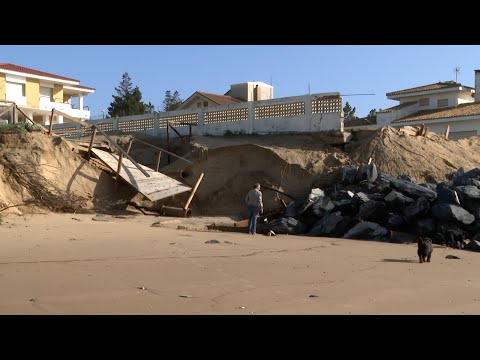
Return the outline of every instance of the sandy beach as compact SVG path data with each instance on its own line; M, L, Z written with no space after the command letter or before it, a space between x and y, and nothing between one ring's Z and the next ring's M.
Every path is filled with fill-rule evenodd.
M124 218L105 216L94 222L92 214L45 214L4 217L0 228L0 314L236 314L241 315L266 314L480 314L480 254L435 245L431 263L419 264L414 243L406 245L367 241L282 235L274 237L237 233L188 230L209 222L208 218L186 219L180 221L152 216L135 216ZM165 227L151 227L156 221L165 221ZM446 259L446 255L455 255L461 259ZM219 242L206 243L211 239ZM182 227L181 221L189 223Z

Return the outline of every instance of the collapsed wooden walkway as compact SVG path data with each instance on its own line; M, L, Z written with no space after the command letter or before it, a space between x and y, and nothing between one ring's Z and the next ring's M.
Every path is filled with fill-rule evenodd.
M170 177L143 165L139 164L139 166L151 176L147 177L127 158L123 158L119 172L119 176L150 200L155 201L159 200L178 194L192 190L192 188ZM116 173L120 156L115 154L98 149L92 148L91 152Z

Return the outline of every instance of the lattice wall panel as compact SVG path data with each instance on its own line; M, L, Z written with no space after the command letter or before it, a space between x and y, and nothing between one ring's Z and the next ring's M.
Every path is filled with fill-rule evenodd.
M320 98L312 101L312 113L330 113L341 112L342 110L342 101L340 97L323 97L325 98Z
M172 126L177 127L182 127L190 125L198 125L198 112L193 114L178 115L174 116L166 117L159 118L159 128L166 128L167 126L167 121L169 121Z
M143 119L139 120L132 120L128 121L118 122L118 129L123 132L133 132L137 131L154 130L155 128L154 123L154 119Z
M76 127L64 127L60 129L53 129L53 132L57 135L67 138L75 138L79 136L80 135L77 135L82 133L80 131L76 132L73 131L76 130L80 130Z
M113 131L114 129L114 124L112 123L104 123L106 124L102 124L96 125L96 127L105 132ZM83 135L84 136L91 136L93 131L91 127L87 127L89 128L84 128Z
M204 124L212 124L217 123L234 122L243 121L248 119L248 109L244 108L242 109L233 109L216 111L208 112L205 115L204 120Z
M291 116L304 115L305 113L305 102L296 102L294 103L282 104L262 106L255 107L255 119L273 118L282 117L287 117Z

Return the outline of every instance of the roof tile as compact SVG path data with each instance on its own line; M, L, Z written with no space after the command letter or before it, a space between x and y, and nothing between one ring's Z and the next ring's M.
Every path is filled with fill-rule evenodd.
M45 72L32 69L24 67L9 63L0 63L0 69L19 72L35 75L49 77L63 80L79 82L79 80L71 78L61 76Z
M462 104L456 107L445 108L441 109L435 109L425 110L419 111L407 116L396 120L391 123L398 123L418 121L430 120L446 118L467 116L480 115L480 102L472 102L468 103Z

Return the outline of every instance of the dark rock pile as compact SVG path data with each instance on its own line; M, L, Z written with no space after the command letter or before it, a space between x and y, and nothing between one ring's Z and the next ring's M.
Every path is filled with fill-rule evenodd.
M461 168L450 176L451 180L437 184L427 183L417 184L414 177L403 175L397 178L378 172L375 164L368 164L359 168L350 166L344 168L340 184L322 189L316 188L289 204L283 216L269 222L269 228L278 234L303 234L311 236L341 237L352 239L366 239L396 242L414 242L417 235L430 237L434 243L461 249L465 248L480 251L480 167L466 172Z

